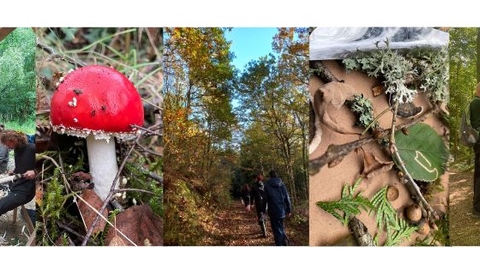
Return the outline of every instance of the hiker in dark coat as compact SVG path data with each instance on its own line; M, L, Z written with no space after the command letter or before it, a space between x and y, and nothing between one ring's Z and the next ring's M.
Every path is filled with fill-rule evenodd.
M255 207L258 223L260 226L262 233L263 237L267 237L265 210L266 212L266 203L264 199L264 185L263 181L264 179L262 174L258 174L255 178L255 182L253 186L251 191L250 202L251 207Z
M251 189L247 182L245 183L242 189L241 193L242 199L241 197L242 202L244 205L247 211L250 211L250 199Z
M275 245L280 246L284 246L288 245L288 239L284 227L284 220L286 217L291 215L291 207L292 209L290 198L286 188L282 180L278 177L276 172L273 170L268 173L270 178L266 181L264 190L265 198L267 205L267 209L271 224L272 231L274 236Z
M480 217L480 139L473 147L475 155L474 180L473 183L474 184L473 197L473 214ZM474 98L470 103L470 119L472 127L478 131L480 131L480 83L478 83L476 87L476 94Z

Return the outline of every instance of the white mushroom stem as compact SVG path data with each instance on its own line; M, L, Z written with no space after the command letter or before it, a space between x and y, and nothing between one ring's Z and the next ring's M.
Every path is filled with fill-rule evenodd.
M114 140L99 139L95 139L94 135L89 134L86 139L90 173L94 184L94 191L103 201L108 195L118 171L118 167L116 159L115 143ZM118 180L115 189L119 187Z

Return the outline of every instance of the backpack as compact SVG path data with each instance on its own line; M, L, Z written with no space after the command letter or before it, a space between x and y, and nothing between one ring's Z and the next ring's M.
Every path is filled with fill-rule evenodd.
M469 103L463 111L460 126L460 131L459 138L461 143L466 146L471 147L477 142L479 136L478 131L474 129L471 125L470 118L470 105Z

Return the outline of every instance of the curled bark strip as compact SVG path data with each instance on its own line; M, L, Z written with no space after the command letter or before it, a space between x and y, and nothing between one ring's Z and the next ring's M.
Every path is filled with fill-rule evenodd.
M373 240L373 237L369 234L368 229L360 220L355 217L352 217L349 221L348 226L352 235L359 246L376 246Z

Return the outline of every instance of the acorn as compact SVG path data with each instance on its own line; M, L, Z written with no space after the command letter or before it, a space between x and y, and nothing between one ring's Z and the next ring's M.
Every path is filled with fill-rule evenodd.
M415 224L419 222L421 220L422 216L422 211L419 205L417 204L412 204L405 208L405 213L406 217L411 223Z
M430 233L430 226L428 222L425 222L425 220L422 220L419 224L417 231L419 234L426 235Z
M396 200L399 196L399 189L394 186L388 186L387 190L387 194L386 194L388 201L390 201L391 202Z

